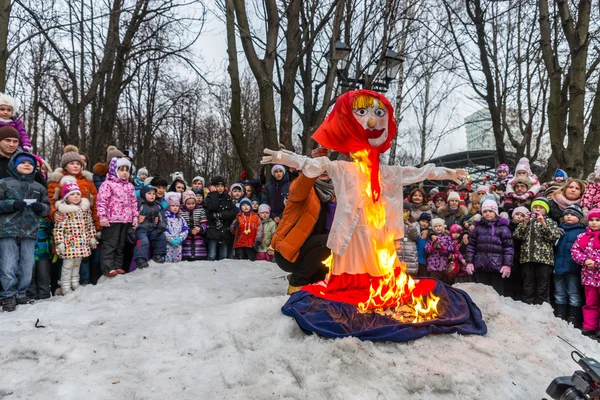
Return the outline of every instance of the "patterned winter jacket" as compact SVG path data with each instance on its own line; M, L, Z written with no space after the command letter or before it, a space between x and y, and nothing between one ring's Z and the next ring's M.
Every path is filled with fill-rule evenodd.
M556 246L555 253L555 267L554 274L568 274L579 275L581 272L581 267L573 258L571 254L571 250L579 235L586 231L586 227L582 224L575 224L569 225L563 222L560 227L561 236Z
M181 238L182 242L186 239L189 229L183 217L170 211L169 209L165 211L166 224L167 228L165 232L166 237L168 246L170 246L171 241L177 237Z
M39 217L47 216L50 210L50 202L48 198L46 188L39 183L34 181L35 172L29 175L21 175L15 168L14 161L17 156L24 153L16 151L10 159L8 166L9 177L0 180L0 238L21 238L37 240L38 233ZM26 205L22 211L14 211L13 204L15 200L32 200L43 204L43 209L40 214L36 214L30 206Z
M554 266L554 244L560 237L560 233L557 224L546 215L544 218L546 226L537 221L530 221L526 227L523 222L519 224L514 233L514 238L522 240L520 259L521 264L533 262Z
M30 150L32 147L32 145L26 130L25 129L22 121L13 117L8 121L0 121L0 127L6 126L10 126L14 128L18 131L19 137L19 143L21 147L28 147Z
M56 201L56 209L65 216L65 221L56 223L53 231L55 244L65 243L66 253L60 257L66 259L83 258L88 257L91 253L90 245L93 238L95 242L96 229L95 231L89 199L82 198L80 205L75 205L67 204L62 200Z
M450 255L454 253L454 244L450 236L442 234L443 235L436 235L439 239L434 243L430 238L425 246L425 252L427 256L427 267L428 271L441 271L446 272L448 268L448 260Z
M94 220L96 230L101 230L95 204L98 192L93 182L93 177L91 173L87 171L82 171L79 175L74 176L80 189L82 197L88 199L91 205L91 209ZM51 207L50 216L52 217L57 210L55 204L57 200L61 199L61 190L63 185L70 175L67 171L61 168L57 168L54 172L49 175L48 184L48 194L50 199Z
M585 190L579 206L583 209L585 208L591 210L600 206L600 182L596 182L588 181L589 182Z
M183 242L183 257L193 257L195 258L207 256L206 248L204 242L204 236L208 227L208 222L203 205L199 204L193 209L189 211L185 205L181 206L180 212L186 223L189 229L189 232L186 238ZM196 235L192 234L193 228L201 228Z
M420 238L418 222L413 224L405 224L405 236L400 241L397 253L399 260L406 264L406 273L415 276L418 274L418 266L419 262L418 258L417 240Z
M263 234L262 225L257 214L252 211L248 213L239 212L236 219L231 226L231 232L235 235L234 244L234 248L252 248L257 241L261 243Z
M499 271L504 266L512 267L514 254L514 246L511 232L509 228L509 220L502 218L497 218L493 221L488 221L482 218L477 224L470 236L469 243L467 248L466 259L467 263L474 265L476 271L490 272Z
M261 243L257 251L262 253L267 252L274 234L277 228L277 224L271 218L265 219L267 220L262 220L261 225L262 223L263 237Z
M571 250L571 253L573 260L582 266L581 277L582 285L596 287L600 287L600 249L594 247L594 243L597 239L597 237L592 237L584 248L583 243L583 238L587 235L592 235L596 233L591 231L589 227L587 227L586 232L579 234ZM585 262L588 258L594 261L594 266L590 267L585 266Z
M107 218L110 223L132 223L133 219L138 217L137 201L133 185L127 180L122 180L118 177L116 167L117 158L111 161L107 178L100 187L97 200L97 214L99 219Z
M37 240L35 246L35 261L44 260L50 260L52 257L53 236L52 232L53 230L52 223L47 220L47 218L40 218L40 222L37 233Z

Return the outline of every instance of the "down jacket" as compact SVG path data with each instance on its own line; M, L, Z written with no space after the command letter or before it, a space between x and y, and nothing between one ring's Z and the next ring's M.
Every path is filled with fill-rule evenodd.
M133 185L127 180L122 180L118 177L116 167L117 158L111 161L109 168L109 173L106 179L100 187L97 200L97 214L99 219L103 218L107 218L110 223L122 223L131 224L134 218L138 218L138 214L137 201Z
M526 227L523 222L519 224L514 233L514 238L522 240L520 259L521 264L534 262L554 266L554 244L560 237L560 233L557 224L546 215L545 217L546 227L537 221L530 221Z
M189 228L189 232L182 245L184 258L203 258L207 257L207 252L204 240L204 236L208 227L208 222L204 208L204 206L200 204L196 205L194 209L188 210L185 204L181 208L181 214ZM197 234L192 234L192 230L196 228L201 228Z
M0 179L0 239L7 238L23 238L36 240L38 236L39 217L48 216L50 209L50 203L45 187L39 183L34 181L35 172L29 175L20 174L15 168L14 163L15 158L19 155L29 153L15 152L11 158L8 165L9 178ZM44 206L41 214L36 214L30 206L26 205L22 211L14 211L13 205L15 200L23 201L27 199L42 203Z
M256 213L252 212L247 213L239 212L236 221L232 222L231 229L232 233L235 235L234 244L234 248L252 248L257 241L260 242L263 236L262 225L260 219ZM235 226L237 221L237 227Z
M448 208L450 207L446 205L439 208L438 211L438 217L444 219L446 226L449 229L454 223L458 224L461 217L462 217L468 214L468 209L463 206L459 206L458 209L453 212Z
M582 224L575 224L569 225L564 223L559 226L562 234L557 244L555 251L555 267L554 274L570 274L579 275L581 272L581 267L573 258L571 254L571 249L580 234L585 232L587 228Z
M52 217L57 210L55 203L61 198L61 189L66 180L70 179L66 177L74 177L83 197L89 200L96 230L100 230L99 220L97 216L95 203L97 196L97 190L93 181L93 177L91 173L87 171L83 171L75 176L70 174L65 170L61 168L58 168L49 175L48 191L51 207L50 216Z
M585 190L582 198L580 204L580 208L591 210L600 206L600 182L588 181L589 182Z
M257 251L260 252L267 252L277 228L277 224L270 217L265 220L261 221L263 232L263 237L260 245Z
M594 242L597 240L594 237L590 238L586 246L583 245L583 237L587 235L593 235L598 232L592 232L589 227L588 227L584 233L579 234L571 250L573 260L582 266L581 275L581 281L583 286L600 287L600 249L594 248ZM594 266L588 267L584 265L587 259L594 261Z
M290 180L287 171L279 182L274 178L266 183L262 192L261 204L268 204L271 208L271 218L281 217L284 209L284 199L286 194L289 193Z
M470 236L469 243L466 254L466 260L468 264L473 264L476 271L491 272L499 272L503 266L513 267L514 247L511 230L509 228L509 220L496 217L495 221L488 221L482 218L477 224Z
M420 236L418 223L414 223L405 227L405 237L400 240L400 247L397 252L399 259L406 264L406 273L415 276L418 274L418 266L419 262L418 257L417 241Z
M206 235L206 240L225 241L230 241L234 238L229 230L230 225L236 217L238 211L229 195L224 192L220 195L217 191L214 191L209 193L204 203L208 221L208 227Z
M427 256L427 271L438 271L447 272L448 266L449 256L454 253L454 244L450 236L442 234L440 235L435 235L439 238L434 243L430 238L425 246L425 252Z
M143 199L139 198L137 200L138 212L139 216L143 216L145 217L144 221L137 226L136 231L150 231L158 229L163 233L166 229L166 222L165 218L163 214L163 209L159 202L155 201L151 203ZM155 222L158 217L158 223Z
M58 200L55 204L57 211L65 216L65 221L56 223L53 231L55 244L65 243L66 251L60 258L67 259L82 258L89 257L91 253L90 247L92 240L95 241L96 229L95 231L89 199L81 198L81 205L73 205L65 203L63 200Z

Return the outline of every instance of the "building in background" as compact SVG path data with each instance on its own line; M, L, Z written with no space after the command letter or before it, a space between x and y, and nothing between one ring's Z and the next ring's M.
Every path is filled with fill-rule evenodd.
M464 118L467 141L467 151L480 150L496 150L491 118L488 109L482 109ZM519 141L523 138L520 133L518 122L518 111L510 108L507 112L507 124L514 138ZM506 150L513 153L516 149L510 144L507 133L504 138Z

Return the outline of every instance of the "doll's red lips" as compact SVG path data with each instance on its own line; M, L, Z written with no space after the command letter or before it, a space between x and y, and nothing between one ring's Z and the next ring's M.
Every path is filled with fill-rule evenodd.
M364 129L367 138L371 139L375 139L380 137L385 131L385 129Z

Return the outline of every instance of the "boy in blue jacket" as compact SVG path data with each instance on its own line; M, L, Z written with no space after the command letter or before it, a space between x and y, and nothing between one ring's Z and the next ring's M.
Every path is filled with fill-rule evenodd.
M583 213L579 205L573 204L564 209L563 214L563 218L564 222L559 226L561 234L555 249L554 279L555 289L555 311L557 317L572 323L576 326L581 326L582 316L582 303L581 266L574 261L570 251L579 234L585 233L585 226L580 222L583 218Z
M429 232L430 227L429 226L431 219L431 215L428 213L422 213L419 217L418 221L419 227L419 235L416 241L417 247L419 268L418 266L418 276L422 277L426 277L429 275L427 270L426 259L425 247L427 243Z

